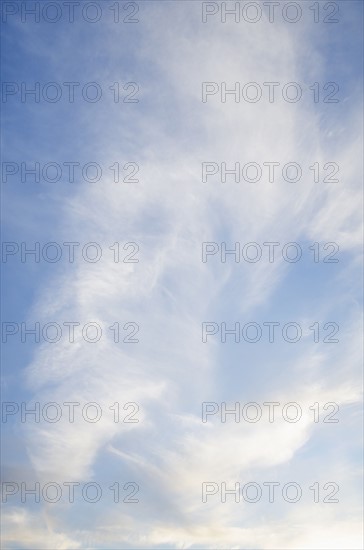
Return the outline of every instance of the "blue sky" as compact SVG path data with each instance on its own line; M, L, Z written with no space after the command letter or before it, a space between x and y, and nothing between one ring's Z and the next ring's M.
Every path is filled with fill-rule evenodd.
M58 263L22 261L18 253L2 264L2 322L20 323L97 323L104 329L99 343L85 342L77 328L74 344L64 336L58 343L21 341L19 332L2 345L2 401L15 403L97 402L104 413L99 423L86 422L79 413L71 424L64 415L59 423L22 421L18 413L2 423L3 481L17 483L97 483L104 491L98 503L85 502L78 492L74 504L63 498L57 503L7 496L2 515L3 548L16 549L228 549L361 549L362 254L362 2L340 0L338 24L312 23L311 2L300 2L303 18L293 25L281 18L281 1L274 23L268 23L266 11L258 24L221 22L220 12L202 24L202 1L139 1L138 24L113 23L110 8L113 2L98 2L103 18L92 25L76 14L74 24L63 17L58 23L22 21L18 12L2 24L2 83L59 83L79 81L75 102L21 101L19 93L2 102L2 163L98 163L104 176L94 183L83 180L79 169L71 184L64 169L58 182L22 180L19 173L2 182L2 241L20 243L60 243L64 254ZM270 162L298 162L304 171L301 181L291 184L278 175L274 182L201 181L201 163ZM219 93L201 102L202 82L228 83L299 82L304 92L302 100L294 104L283 101L279 90L277 102L221 102ZM203 424L200 413L204 402L239 404L272 402L300 404L304 414L298 423L286 422L279 410L275 422L222 422L218 413ZM302 328L302 340L292 344L279 337L271 344L265 335L259 343L220 341L219 333L202 343L202 323L268 323L298 323ZM268 502L266 492L258 503L235 502L233 496L221 503L221 485L271 482L300 484L303 494L298 503ZM219 253L201 262L202 243L262 243L281 242L275 262L221 262ZM308 87L333 81L339 85L338 103L314 103ZM116 83L137 82L139 103L115 103L109 87ZM309 248L314 242L339 244L338 263L314 262ZM138 483L138 503L113 503L110 484ZM137 322L139 343L113 342L109 325ZM339 503L313 503L311 486L316 482L322 487L329 482L339 485ZM337 183L314 182L310 165L336 162L340 168ZM113 262L112 244L133 242L139 245L138 263ZM114 183L110 165L138 163L138 183ZM115 423L109 407L117 401L122 409L126 403L138 404L137 423ZM310 325L339 324L338 343L314 342ZM284 262L279 250L289 241L301 245L304 257L297 263ZM87 82L97 82L104 94L97 103L86 102L78 92ZM98 243L104 253L98 263L85 262L79 250L90 241ZM337 423L322 423L326 403L338 403ZM66 261L64 242L80 242L74 264ZM204 503L200 493L205 482L217 483L220 489ZM320 422L313 422L312 404L319 403ZM121 13L129 13L126 3L119 2Z

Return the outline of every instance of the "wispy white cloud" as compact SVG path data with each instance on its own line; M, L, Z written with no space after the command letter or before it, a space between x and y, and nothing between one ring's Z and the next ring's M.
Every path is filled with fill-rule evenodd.
M81 115L92 120L87 132L96 142L79 145L84 154L97 150L100 163L126 154L141 165L140 184L116 184L110 179L76 188L63 200L62 229L58 234L60 241L98 242L106 252L115 241L139 243L139 264L113 263L111 254L95 265L82 262L63 268L43 289L31 315L44 322L57 320L95 321L107 327L116 322L136 321L140 326L140 343L135 345L114 344L108 336L95 345L79 340L74 344L41 345L27 371L27 382L38 402L97 401L105 410L114 402L139 402L141 411L139 424L115 424L111 418L92 425L85 422L25 425L30 460L40 481L97 479L106 455L116 460L109 474L120 478L120 470L139 478L147 499L132 510L102 514L89 543L84 532L70 528L57 505L48 512L54 533L41 540L42 527L28 531L33 521L27 512L10 512L7 542L16 541L15 527L31 548L81 548L116 547L153 547L278 548L331 548L358 547L358 510L342 522L335 510L320 509L320 518L305 503L295 513L279 506L276 518L256 516L235 504L206 505L201 502L201 482L279 475L296 459L296 475L304 476L304 461L301 456L319 428L307 418L298 424L202 424L198 419L201 403L210 395L220 395L218 381L228 369L216 345L203 345L200 338L201 322L220 310L225 296L234 304L236 316L253 315L263 306L275 303L277 289L288 281L289 267L281 262L257 265L201 263L202 241L335 241L355 259L358 255L360 223L358 208L360 166L356 162L360 143L354 131L349 140L337 130L342 149L336 157L319 129L319 117L311 100L293 104L201 102L201 81L308 82L321 78L322 60L313 42L304 53L297 45L297 28L267 23L243 27L217 24L202 26L197 7L178 3L152 3L143 5L143 16L134 66L120 65L120 30L113 26L86 38L89 49L96 48L102 36L105 62L87 64L105 83L117 73L140 80L142 92L141 103L133 106L100 105L84 107ZM356 356L349 351L358 338L356 318L340 351L313 352L308 342L289 368L284 355L265 359L284 363L283 375L267 398L305 403L339 401L343 406L358 403ZM342 166L343 180L331 187L303 178L301 182L202 184L201 161L289 162L293 160L305 166L334 160ZM80 47L77 34L66 34L70 50ZM58 72L63 77L72 67L64 57ZM312 30L301 25L298 35L303 41ZM340 276L354 278L352 270L340 266ZM325 475L325 464L316 464L319 475ZM246 527L243 511L249 515L252 526ZM326 302L315 311L331 311ZM349 468L349 460L342 455L343 468ZM261 393L259 380L255 382L256 394ZM154 509L165 512L156 518Z

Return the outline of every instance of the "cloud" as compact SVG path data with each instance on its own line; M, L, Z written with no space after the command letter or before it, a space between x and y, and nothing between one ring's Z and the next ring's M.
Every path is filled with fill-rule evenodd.
M133 105L103 103L83 106L76 120L83 120L72 142L83 157L94 154L106 167L120 157L140 163L140 184L116 184L108 174L101 182L74 187L62 201L62 229L56 230L59 241L98 242L104 255L96 265L80 260L71 265L62 264L41 290L30 314L41 322L58 321L98 322L104 329L102 340L94 345L77 338L75 343L41 344L26 371L26 384L40 402L97 401L106 412L114 402L140 404L139 424L114 423L111 414L95 424L86 424L82 418L73 423L24 425L30 461L39 480L91 480L106 476L138 478L144 498L134 509L108 512L104 502L93 509L100 511L100 521L92 513L83 520L87 527L75 529L60 505L47 511L53 530L44 541L37 523L28 535L33 520L26 511L10 514L6 540L15 541L14 524L25 543L34 548L85 548L152 546L238 548L331 548L357 529L357 512L331 530L336 514L330 510L318 519L306 503L296 514L279 505L272 519L231 503L205 506L201 501L201 482L280 476L297 459L296 476L303 476L306 467L301 455L314 440L317 426L305 418L300 424L201 424L198 415L207 395L223 396L218 379L229 378L229 366L216 345L203 345L200 339L201 321L219 314L227 300L236 316L253 316L270 305L278 311L277 292L290 283L291 270L283 262L250 264L201 263L201 242L337 241L354 262L359 244L358 186L360 167L349 160L357 157L359 142L355 134L341 137L339 122L336 131L343 150L335 157L320 130L319 116L312 101L249 104L217 101L201 103L201 82L302 82L319 80L322 60L313 43L304 54L297 46L296 28L266 23L249 26L202 25L196 6L177 2L143 4L143 22L131 41L136 47L131 61L123 59L120 29L113 25L87 36L87 49L95 51L102 44L105 59L86 64L85 77L93 70L106 88L116 74L141 81L141 103ZM273 363L282 363L267 399L308 403L339 400L343 406L357 404L355 360L348 352L358 337L354 326L339 354L343 368L333 352L314 352L306 342L300 356L289 362L284 351L266 354L262 378ZM201 183L201 162L297 162L305 166L305 176L297 185L284 181L249 183ZM316 161L322 163L334 160L343 166L343 180L333 186L314 183L309 167ZM113 343L108 327L115 322L138 322L141 342L135 344ZM115 263L110 248L115 242L139 244L139 264ZM76 65L60 53L59 75L74 71ZM246 389L231 378L226 393L240 392L242 402ZM70 33L67 52L80 49L79 35ZM250 390L262 394L260 378L252 371ZM339 266L342 278L353 277L351 269ZM304 26L298 32L303 41L312 31ZM327 303L316 309L310 299L310 307L317 312L331 310ZM318 457L316 467L321 476L326 472ZM349 469L350 460L342 455L340 464ZM297 312L307 304L298 296ZM243 520L244 511L251 520L248 528ZM352 316L349 305L344 320ZM356 535L352 535L353 549L357 543ZM79 134L86 129L85 140ZM239 361L239 349L233 359Z

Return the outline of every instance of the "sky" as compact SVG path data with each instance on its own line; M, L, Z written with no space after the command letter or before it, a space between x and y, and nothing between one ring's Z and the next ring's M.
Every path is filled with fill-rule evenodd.
M2 547L9 549L221 549L362 549L362 181L363 5L361 1L311 2L215 2L155 0L132 2L32 2L2 2L2 424Z

